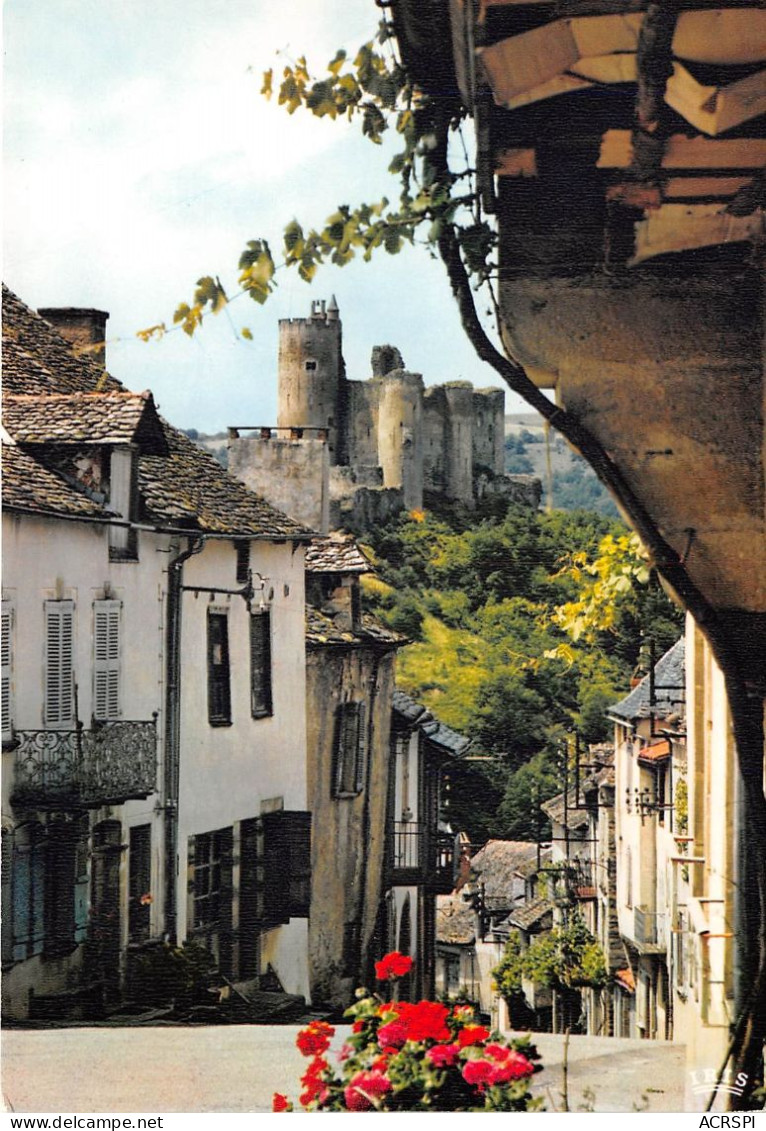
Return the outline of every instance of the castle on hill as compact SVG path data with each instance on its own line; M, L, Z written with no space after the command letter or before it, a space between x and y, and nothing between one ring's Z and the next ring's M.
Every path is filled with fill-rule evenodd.
M501 493L536 507L539 503L539 482L529 477L504 475L504 390L495 388L475 389L469 382L457 381L425 388L422 375L407 371L398 348L388 345L372 348L372 376L366 380L348 380L342 350L342 322L334 296L329 303L314 300L309 318L279 320L278 407L277 427L229 428L229 469L252 489L299 520L321 531L343 527L361 530L402 509L421 510L428 492L473 508L484 495Z

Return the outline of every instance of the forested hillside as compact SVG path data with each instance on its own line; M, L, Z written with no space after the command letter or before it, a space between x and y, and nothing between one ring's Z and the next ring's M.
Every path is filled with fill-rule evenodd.
M366 581L367 601L387 623L408 635L413 642L400 653L397 684L437 713L443 721L475 739L471 761L450 774L450 809L453 823L479 842L489 836L533 838L538 828L537 802L560 791L563 751L576 733L584 745L611 737L604 710L628 691L632 674L645 670L650 636L659 655L680 635L682 617L652 578L642 583L648 573L626 528L615 520L587 511L541 513L517 506L476 521L463 511L442 507L438 516L429 512L401 516L369 538L379 573ZM583 617L594 583L600 585L605 571L612 577L606 594L614 612L612 628L589 633ZM557 622L568 621L579 639L573 640ZM586 564L600 558L601 573L590 573Z

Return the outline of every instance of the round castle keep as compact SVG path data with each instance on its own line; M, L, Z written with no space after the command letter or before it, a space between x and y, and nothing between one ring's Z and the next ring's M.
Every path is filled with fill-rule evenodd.
M345 374L342 353L342 330L337 303L333 296L328 307L323 300L312 302L311 317L302 319L284 319L279 321L279 340L278 427L327 428L331 462L337 462L344 407L343 387Z

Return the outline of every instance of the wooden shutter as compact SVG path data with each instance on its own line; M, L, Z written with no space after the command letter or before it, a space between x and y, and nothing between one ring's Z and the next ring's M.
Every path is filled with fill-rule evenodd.
M273 713L272 701L271 654L271 620L270 611L266 609L251 615L250 622L251 674L251 709L254 718L269 716Z
M93 717L98 720L119 719L121 711L120 693L121 635L121 602L113 600L94 601L94 664Z
M334 752L333 790L335 796L348 796L357 794L363 790L367 742L366 719L366 704L362 702L348 702L340 705L336 713Z
M310 909L311 851L311 816L310 812L281 810L262 816L263 830L264 905L266 925L285 923L292 917L308 917Z
M2 680L1 700L2 720L2 738L4 742L12 737L12 704L11 700L12 686L12 611L10 605L6 602L2 602L2 622L1 645Z
M73 722L73 633L74 605L72 601L47 601L45 605L45 694L44 714L46 726L64 726Z

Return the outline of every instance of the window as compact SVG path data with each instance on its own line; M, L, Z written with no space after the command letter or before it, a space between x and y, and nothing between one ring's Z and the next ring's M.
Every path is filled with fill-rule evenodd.
M13 621L11 605L7 602L2 601L2 626L1 643L2 665L2 739L4 743L13 739L12 673L12 639Z
M271 617L268 608L253 614L250 619L251 683L251 711L254 718L266 717L272 715L271 644Z
M193 864L192 930L196 939L214 955L222 973L229 977L232 972L233 829L228 827L195 836L191 842L191 857Z
M135 519L135 506L138 490L138 462L132 450L127 448L113 448L110 457L110 492L109 497L110 507L118 516L117 521L121 525L112 525L109 529L109 554L111 560L123 561L137 560L137 530L124 524Z
M45 912L44 907L45 887L46 846L42 825L30 824L18 828L14 835L11 882L12 894L12 960L17 961L42 953L45 935Z
M366 749L365 702L346 702L337 707L335 723L333 792L335 797L345 797L357 795L361 792L364 782L364 768Z
M130 828L129 853L129 921L128 926L129 940L132 944L146 941L150 936L151 900L151 826L146 824Z
M77 826L69 821L53 821L47 828L45 892L45 914L46 924L44 949L46 957L55 958L69 954L75 948L75 886Z
M208 713L210 726L224 726L231 725L231 703L228 635L228 618L226 613L209 612L207 630L208 662Z
M120 644L121 626L121 602L114 600L102 600L94 602L94 662L93 685L93 719L104 721L119 718L121 713L120 686L120 674L121 652Z
M194 928L218 925L224 913L230 908L231 893L232 829L226 828L198 835L194 839Z
M235 541L236 563L236 581L241 584L246 584L250 575L250 543L246 541Z
M45 725L49 727L67 727L74 721L73 666L74 603L70 601L47 601L44 606L45 624L45 668L44 715Z

